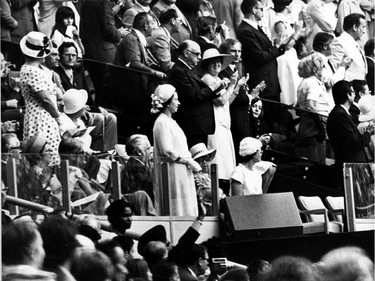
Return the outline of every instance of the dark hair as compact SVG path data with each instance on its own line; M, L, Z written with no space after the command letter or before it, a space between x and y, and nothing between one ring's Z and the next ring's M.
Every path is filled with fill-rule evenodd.
M112 203L106 210L106 214L108 218L108 221L112 224L116 218L117 218L122 215L123 211L124 213L125 208L130 208L131 210L131 206L127 201L123 200L119 199L121 200L116 200L112 202Z
M123 250L125 254L130 252L134 244L134 243L133 239L127 236L120 235L113 238L113 242L114 240Z
M292 1L293 0L272 0L274 4L274 11L277 13L279 13L285 10L286 7L289 6Z
M365 19L365 16L358 13L352 13L345 17L343 23L343 30L345 31L349 31L355 25L357 28L360 24L360 19Z
M113 275L114 269L112 264L108 256L101 252L96 250L86 249L82 248L74 254L71 262L70 271L71 273L77 281L84 281L88 280L93 281L100 281L111 280Z
M210 32L210 27L212 27L213 28L216 22L216 18L208 16L202 16L198 18L197 23L197 28L198 36L202 36Z
M128 260L126 264L126 268L127 268L129 272L128 275L128 279L138 277L143 278L147 280L148 278L148 272L149 268L147 263L145 260L141 259L131 259L133 260Z
M64 134L60 142L58 149L58 153L61 154L81 154L84 152L83 147L83 141L79 138L70 137L64 133Z
M205 257L205 253L207 250L206 246L195 244L196 243L192 244L184 245L182 249L182 263L187 266L191 266L195 264L199 259L199 258L203 258Z
M70 258L74 251L78 247L78 243L76 239L76 235L78 234L78 228L76 224L60 215L55 215L45 219L42 223L39 229L43 240L43 246L46 252L45 263L44 263L46 268L53 268L57 266L61 265L69 258Z
M55 15L55 25L54 25L51 33L51 37L52 37L55 31L56 30L57 30L62 34L65 36L66 28L68 27L64 26L64 19L71 18L73 18L73 26L77 28L75 21L75 15L73 10L69 7L65 6L62 6L58 8Z
M241 10L244 15L250 14L252 10L256 5L257 2L262 2L259 0L243 0L241 4Z
M353 80L352 79L351 84L355 92L356 96L356 100L360 98L359 94L363 89L364 86L367 85L367 81L365 80Z
M352 85L351 82L345 81L346 80L342 80L333 85L332 90L333 98L336 105L344 104L348 99L348 94L350 93Z
M65 49L72 47L74 47L76 51L77 55L78 54L78 50L74 42L69 41L65 42L64 42L59 46L58 51L61 58L63 54Z
M170 23L168 22L172 19L176 19L178 18L178 14L177 14L176 10L172 9L166 9L161 12L159 19L160 24L164 25Z
M320 32L316 34L313 41L313 47L314 51L321 52L325 50L325 48L324 47L330 43L334 38L335 37L331 34L324 32Z
M368 56L372 57L374 52L374 45L375 37L371 38L365 43L364 50L366 56Z
M237 43L240 43L242 45L240 41L234 38L228 38L224 40L219 47L219 52L223 54L230 54L230 48Z
M253 115L252 106L256 103L260 101L261 101L263 105L263 102L260 100L262 99L256 98L255 98L251 100L250 106L249 111L250 109L250 118L254 118ZM260 119L263 117L264 113L263 107L259 117L257 118Z
M6 225L2 225L2 262L6 265L16 265L23 264L29 262L32 257L30 256L33 245L37 237L38 233L36 226L33 222L25 222L13 222Z
M139 13L135 16L132 27L135 29L140 30L142 30L145 26L145 24L149 22L149 16L152 16L147 12L142 12L140 13Z
M189 41L184 41L179 45L178 50L178 54L181 55L182 55L185 50L189 47Z
M156 264L153 268L152 275L153 273L153 281L163 281L170 280L170 279L175 273L177 269L177 265L173 263L167 262L161 262L163 263Z
M210 63L214 60L218 59L219 58L221 61L222 64L223 62L223 58L221 57L216 58L212 58L204 60L201 61L201 66L204 71L208 71L208 67Z
M14 133L3 133L1 136L1 151L2 153L6 153L9 152L9 148L5 146L9 144L8 143L10 139L14 138L18 139L17 135Z

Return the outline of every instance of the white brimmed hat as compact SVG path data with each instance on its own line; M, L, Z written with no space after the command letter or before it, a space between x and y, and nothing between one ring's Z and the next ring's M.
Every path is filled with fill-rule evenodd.
M151 96L152 101L151 102L152 107L151 112L152 113L157 113L163 108L163 104L169 100L176 92L176 88L173 86L169 84L163 84L158 86L155 90L155 91Z
M20 44L20 46L22 53L30 57L37 58L42 58L46 57L51 53L52 47L51 41L50 41L46 35L40 32L32 31L31 31L21 39Z
M254 154L256 152L262 148L262 142L259 140L255 138L250 137L246 137L240 142L239 149L239 155L243 157Z
M69 90L65 92L63 99L64 103L64 112L67 114L73 114L77 112L83 108L85 106L88 99L88 95L86 90L80 89L82 90L73 89L69 89Z
M199 143L190 148L190 152L192 156L193 159L195 160L201 157L209 155L210 157L210 161L214 158L216 153L216 149L210 149L209 151L204 143Z
M218 50L214 48L209 48L211 49L207 49L203 54L202 58L200 62L201 63L210 59L217 58L222 58L222 67L221 69L223 70L229 66L234 60L234 57L230 54L220 54Z
M369 95L365 95L361 97L358 103L358 107L360 111L359 118L357 119L361 122L364 122L369 121L375 119L375 108L374 110L375 104L375 96Z

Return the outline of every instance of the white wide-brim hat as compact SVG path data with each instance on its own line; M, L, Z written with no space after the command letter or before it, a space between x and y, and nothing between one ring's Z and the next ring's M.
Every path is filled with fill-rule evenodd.
M68 89L70 90L66 91L63 97L64 105L64 112L67 114L73 114L77 112L83 108L85 106L88 99L88 95L86 90L80 89L82 90L72 89Z
M48 56L51 52L52 48L52 46L51 42L46 35L40 32L35 31L31 31L21 39L20 43L20 47L23 54L33 58L44 58Z
M375 119L375 96L369 95L363 95L358 102L358 107L360 111L360 113L358 119L361 122L371 121L371 120Z
M221 58L222 60L222 65L221 69L223 70L226 68L234 61L234 57L230 54L220 54L218 50L214 48L209 48L211 49L208 49L204 52L201 60L200 63L201 64L205 61L216 58Z
M209 161L210 161L214 158L216 153L216 149L207 149L206 145L203 143L199 143L190 148L190 152L192 156L193 159L195 160L201 157L209 155L210 159Z

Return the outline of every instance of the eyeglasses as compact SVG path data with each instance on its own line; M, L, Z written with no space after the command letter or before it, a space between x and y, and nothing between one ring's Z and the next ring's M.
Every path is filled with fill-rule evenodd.
M261 10L263 13L264 9L263 7L262 7L254 7L257 9Z
M199 52L192 52L194 51L186 50L189 52L197 56L197 57L201 56L201 53Z

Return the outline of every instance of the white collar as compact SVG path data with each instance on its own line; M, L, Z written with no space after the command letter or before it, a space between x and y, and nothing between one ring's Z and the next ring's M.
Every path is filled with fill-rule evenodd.
M244 18L243 21L247 23L253 27L258 30L258 23L254 21L247 19Z
M348 109L342 104L339 105L343 108L344 108L344 109L347 113L347 114L351 116L351 115Z
M146 48L147 46L147 42L146 38L139 30L135 29L133 29L136 34L138 37L140 41L140 42L143 46L144 47Z
M198 36L204 40L208 43L214 43L207 38L208 37L203 36Z
M197 278L197 277L193 270L189 267L187 267L187 268L194 277Z

